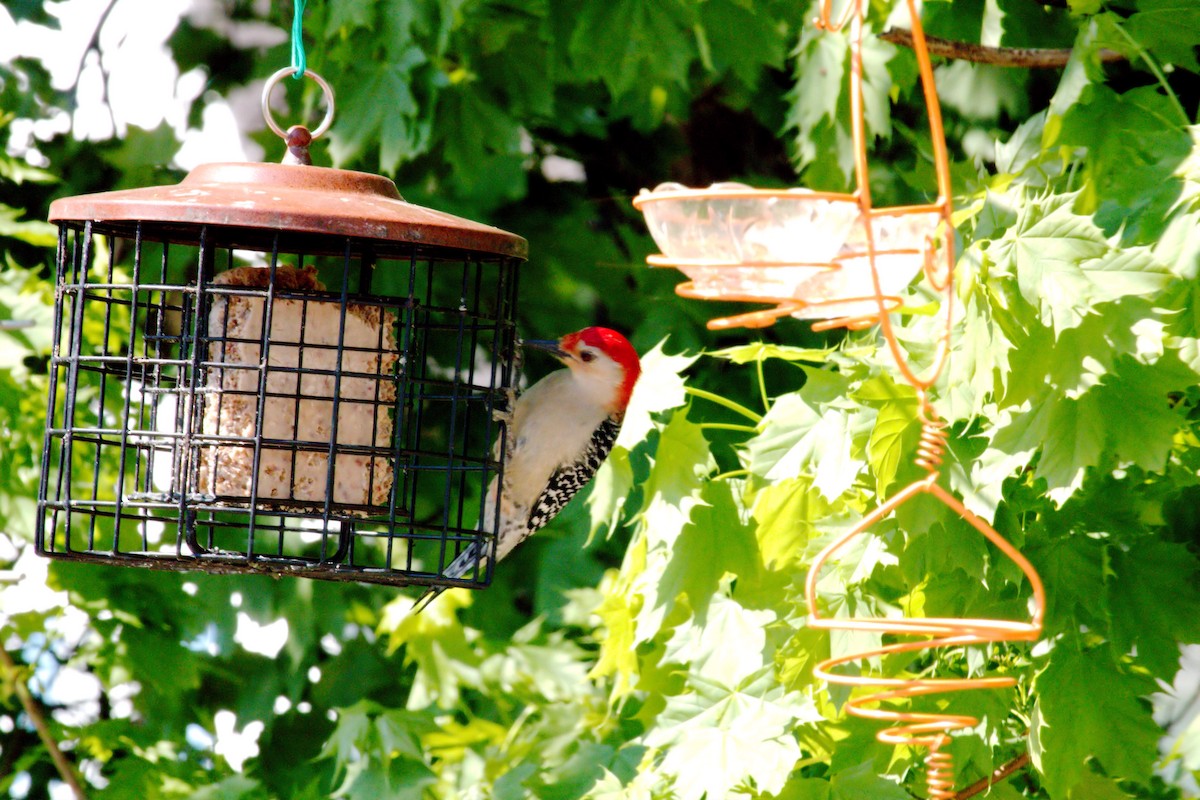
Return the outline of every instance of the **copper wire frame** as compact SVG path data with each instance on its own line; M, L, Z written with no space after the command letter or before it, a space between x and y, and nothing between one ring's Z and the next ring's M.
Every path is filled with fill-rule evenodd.
M926 780L929 796L937 800L954 798L955 773L953 755L945 749L952 732L976 727L980 719L971 715L897 710L890 701L974 690L1015 686L1015 677L950 678L897 678L850 674L843 668L867 659L934 648L961 647L1011 641L1035 641L1041 636L1045 607L1045 592L1040 577L1026 558L986 522L938 484L947 435L945 422L938 417L929 399L929 389L941 375L949 358L952 319L954 251L949 164L938 100L924 34L914 0L907 0L920 76L929 117L939 197L935 203L921 211L935 210L942 218L946 232L940 251L932 249L932 231L925 243L924 279L943 297L941 312L944 320L933 365L922 377L915 373L902 353L883 299L871 227L865 226L873 282L880 307L879 321L888 346L906 381L917 390L922 433L915 462L927 475L899 491L863 518L857 526L825 547L814 560L806 580L806 599L810 612L809 625L819 629L869 631L908 640L883 644L874 650L829 658L817 665L813 673L825 681L854 689L846 708L850 714L889 725L877 735L880 742L926 747ZM951 618L828 618L822 615L817 584L823 566L850 542L919 494L928 494L947 506L1019 567L1031 586L1032 604L1030 621ZM862 0L853 0L836 23L831 18L832 0L823 0L819 26L832 31L851 23L851 97L858 193L865 214L871 213L862 107L862 54L863 16ZM946 256L939 270L937 251Z
M874 650L827 658L813 669L817 678L852 689L847 713L888 725L876 737L884 743L926 747L926 781L930 799L954 799L955 768L952 753L945 749L953 732L977 727L979 719L971 715L897 710L892 701L958 692L1014 686L1016 678L1000 676L971 679L925 678L892 678L856 673L864 660L930 649L1037 640L1041 634L1045 610L1045 592L1041 579L1028 560L990 525L938 484L947 437L946 423L937 416L928 394L947 364L951 341L954 253L950 172L942 120L926 41L914 0L907 0L918 67L929 118L938 191L935 203L903 207L873 208L870 192L863 107L863 0L850 0L835 22L831 0L823 0L817 27L836 32L849 24L851 47L850 102L857 188L853 194L811 193L813 199L851 199L859 205L866 248L817 267L837 270L846 257L866 257L869 261L876 312L818 321L813 329L864 328L878 324L903 378L916 389L921 433L915 463L927 474L893 495L817 555L806 578L806 599L813 628L880 633L886 640ZM817 587L823 566L851 542L919 494L928 494L947 506L1019 567L1031 586L1030 620L939 618L830 618L823 616ZM883 293L876 257L897 252L877 248L872 221L880 215L936 214L940 219L936 230L928 231L922 248L924 280L943 297L936 355L925 375L918 375L905 358L889 315L903 304L900 297ZM760 327L812 306L801 298L727 294L698 290L692 281L678 286L676 292L684 297L776 303L776 307L710 321L709 328ZM665 192L638 197L634 206L683 193ZM667 256L652 256L648 261L655 266L676 265ZM868 299L861 297L836 297L827 302L840 304ZM759 263L763 267L796 266L789 263ZM705 189L705 197L720 198L724 194ZM761 196L787 195L779 190L767 190Z

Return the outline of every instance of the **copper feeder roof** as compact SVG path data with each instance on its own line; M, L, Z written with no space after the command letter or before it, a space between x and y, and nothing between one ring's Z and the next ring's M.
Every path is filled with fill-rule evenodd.
M50 207L49 220L55 222L92 220L120 234L141 222L163 223L165 228L185 231L207 225L262 233L281 232L355 237L393 245L398 243L526 258L529 246L524 238L500 229L406 202L390 179L366 173L303 165L260 163L211 163L194 168L179 184L82 195L55 200Z

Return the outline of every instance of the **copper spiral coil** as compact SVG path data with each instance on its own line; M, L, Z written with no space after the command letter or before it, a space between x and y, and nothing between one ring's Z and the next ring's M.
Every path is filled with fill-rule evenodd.
M981 720L969 715L891 710L882 706L886 701L962 691L1011 687L1017 683L1014 677L994 677L970 679L913 678L909 679L846 674L837 668L864 660L934 648L961 647L1008 641L1035 641L1040 637L1045 606L1044 586L1033 567L1009 542L937 483L942 456L947 439L945 423L938 417L920 391L922 436L915 463L927 471L927 476L905 487L865 517L857 526L819 552L806 579L806 597L811 613L809 625L818 629L864 631L908 637L930 637L884 645L874 650L829 658L816 665L814 675L832 684L877 691L859 694L847 703L848 714L892 724L877 735L880 742L928 747L926 779L930 797L941 800L955 797L953 754L942 750L952 732L976 727ZM1033 618L1027 622L997 619L922 618L823 618L819 611L817 585L822 565L840 549L920 493L929 494L941 501L1018 565L1032 587Z
M953 798L954 777L955 775L953 755L939 749L947 737L941 736L939 741L929 746L930 751L925 760L927 784L930 792L930 797L940 800L944 798Z
M947 427L946 423L938 417L930 404L924 391L920 391L919 419L921 423L921 431L917 449L916 465L930 473L937 473L942 464L944 451L948 440Z

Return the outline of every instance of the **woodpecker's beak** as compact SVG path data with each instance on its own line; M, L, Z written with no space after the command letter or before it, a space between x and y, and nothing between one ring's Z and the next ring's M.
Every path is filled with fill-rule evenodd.
M561 348L558 341L554 340L523 340L522 343L524 347L542 350L549 353L558 359L563 360L571 358L570 354Z

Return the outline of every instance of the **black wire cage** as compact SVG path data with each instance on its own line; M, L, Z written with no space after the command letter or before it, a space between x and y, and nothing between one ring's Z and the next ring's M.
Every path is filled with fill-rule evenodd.
M513 234L404 202L391 181L374 175L300 165L211 163L194 170L178 185L64 198L50 208L59 229L54 335L36 543L39 552L57 558L170 569L269 573L392 584L484 586L490 581L498 519L481 519L487 487L503 478L505 420L515 383L517 274L527 243ZM444 577L453 558L476 541L482 561L460 578Z

